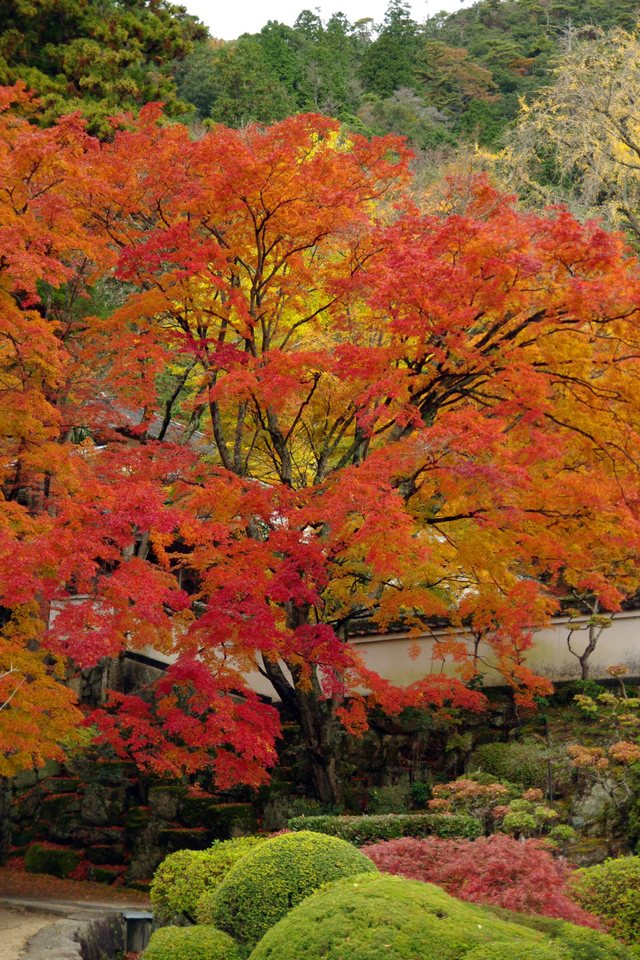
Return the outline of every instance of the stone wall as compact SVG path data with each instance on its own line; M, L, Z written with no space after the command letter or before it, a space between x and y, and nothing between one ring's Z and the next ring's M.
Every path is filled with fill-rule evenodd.
M50 763L40 771L21 774L9 784L7 828L8 864L24 865L27 870L108 883L125 883L145 888L159 862L169 853L183 848L204 849L216 840L254 831L257 825L253 806L246 803L223 803L213 795L190 795L188 788L139 777L134 764L108 760L94 761L82 760L64 766Z

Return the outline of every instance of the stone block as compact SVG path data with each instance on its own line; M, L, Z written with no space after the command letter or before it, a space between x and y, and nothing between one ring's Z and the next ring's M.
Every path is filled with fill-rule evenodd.
M73 763L69 768L69 772L84 783L94 783L119 785L136 777L138 772L135 764L129 761L115 760L81 760Z
M156 786L150 787L148 794L149 805L156 816L162 820L171 821L177 818L179 806L182 798L185 792L185 788L173 785L174 786Z
M45 795L42 799L40 807L40 815L43 820L52 821L62 817L80 813L82 798L77 794L72 794L65 793L56 795Z
M75 838L77 845L88 848L88 847L98 845L122 844L124 837L124 831L122 827L112 826L90 826L82 825L76 832Z
M73 777L52 777L42 782L42 788L46 791L53 794L70 793L77 793L81 786L81 779Z
M167 828L159 830L158 839L159 845L165 852L165 854L184 849L202 850L207 848L215 838L209 830L190 829L178 828Z
M214 833L216 839L222 839L249 834L256 832L258 825L256 812L252 805L247 803L238 803L234 804L211 804L208 813L208 819L204 825Z
M138 806L130 808L127 812L125 820L125 845L129 848L133 847L139 840L143 832L145 831L152 821L151 811L149 807Z
M34 789L27 792L17 794L12 801L10 816L13 821L19 821L25 819L31 821L38 815L42 799L42 795L39 789Z
M125 809L125 792L123 787L112 787L99 783L87 783L80 809L81 819L86 823L98 825L114 824L123 816Z
M77 840L80 824L78 814L72 814L68 816L60 816L54 820L48 821L39 821L37 827L38 832L45 838L55 843L77 845Z
M125 850L123 845L106 845L104 846L95 846L87 848L85 852L85 859L91 863L97 865L105 865L122 864L125 859Z

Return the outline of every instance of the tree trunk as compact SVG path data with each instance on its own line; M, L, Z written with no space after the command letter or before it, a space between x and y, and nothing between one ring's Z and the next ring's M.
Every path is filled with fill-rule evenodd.
M301 730L311 768L314 790L321 803L325 806L334 806L341 802L341 790L337 774L337 748L338 731L332 700L319 701L313 690L307 692L296 689L296 696Z
M264 659L261 673L270 681L282 702L299 726L311 770L313 792L324 806L335 806L341 802L342 792L337 772L338 749L340 733L340 726L335 713L335 702L329 698L323 700L321 687L314 668L310 681L303 676L298 665L287 664L291 679L286 674L281 665Z
M0 776L0 864L4 864L6 860L11 841L10 830L10 808L11 792L9 779Z

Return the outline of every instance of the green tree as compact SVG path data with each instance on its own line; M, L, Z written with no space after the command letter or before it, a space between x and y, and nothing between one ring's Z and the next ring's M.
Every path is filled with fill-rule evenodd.
M48 124L61 114L79 111L88 119L91 132L104 135L112 132L107 117L125 110L136 110L146 102L161 100L169 116L183 114L187 108L178 98L170 67L172 62L185 56L194 41L207 35L206 28L183 8L164 0L154 0L148 4L141 0L36 0L26 3L15 0L0 0L0 24L6 25L0 33L0 83L24 82L42 98L41 122Z
M396 90L403 87L414 87L416 83L415 62L418 49L418 28L416 22L412 19L410 7L406 0L391 0L385 14L384 21L377 38L367 49L363 58L361 73L366 89L383 97L388 97Z
M287 89L270 68L260 44L252 37L244 37L239 40L216 47L209 43L198 45L177 68L176 77L180 96L195 105L201 119L212 119L228 126L237 127L252 121L269 123L281 119L295 112L295 104Z

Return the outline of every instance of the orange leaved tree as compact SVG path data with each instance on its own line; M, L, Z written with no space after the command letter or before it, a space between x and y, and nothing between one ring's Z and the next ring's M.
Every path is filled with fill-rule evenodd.
M554 612L556 588L597 582L609 556L631 577L638 549L638 268L620 240L559 210L540 216L522 212L479 180L463 215L425 216L406 198L407 157L398 141L345 137L336 123L321 117L293 117L268 129L214 130L194 142L181 125L165 126L153 106L102 146L87 146L66 191L93 241L92 268L110 294L108 309L86 311L68 328L64 390L57 392L66 432L57 434L61 462L82 469L82 481L45 512L55 536L49 568L57 586L44 594L60 611L41 640L45 648L81 663L147 643L177 658L152 699L120 695L95 719L117 751L169 773L213 766L221 782L257 782L273 757L274 715L246 691L246 673L259 670L300 725L319 798L330 804L339 794L336 764L340 728L362 731L372 704L394 713L407 706L479 708L483 698L465 686L489 655L524 704L549 687L526 666L532 630ZM442 656L459 662L458 676L430 675L408 688L397 688L367 668L347 640L356 621L423 631L432 617L446 618L473 639L440 644ZM21 540L26 576L34 567L28 531ZM70 450L71 437L82 437L82 452Z

